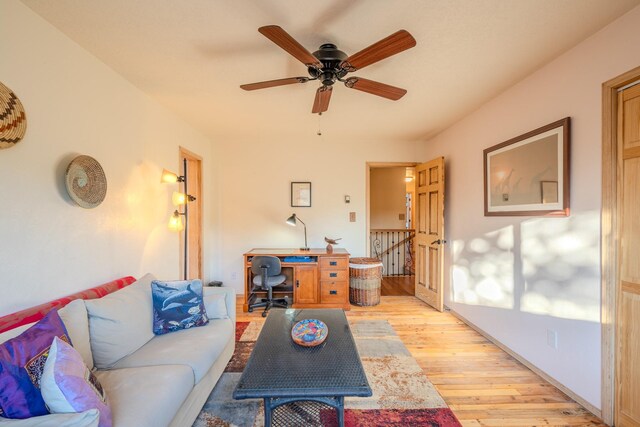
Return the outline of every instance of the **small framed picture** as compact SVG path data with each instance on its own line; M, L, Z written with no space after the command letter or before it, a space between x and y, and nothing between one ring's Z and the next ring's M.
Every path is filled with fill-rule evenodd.
M311 182L291 182L291 207L311 207Z
M554 203L558 203L558 181L541 181L541 202L544 204Z

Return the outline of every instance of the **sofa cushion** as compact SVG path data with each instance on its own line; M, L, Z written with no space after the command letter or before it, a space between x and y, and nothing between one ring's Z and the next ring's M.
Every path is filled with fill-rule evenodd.
M112 427L111 412L107 402L107 398L103 388L95 376L85 364L81 356L73 347L56 337L55 337L50 349L44 368L40 384L43 398L48 408L51 413L74 413L96 408L100 413L99 427Z
M83 299L74 300L64 307L58 310L58 313L63 322L75 349L81 354L86 365L93 370L93 358L90 345L88 315ZM0 344L19 335L37 323L34 322L0 333Z
M19 420L0 418L0 427L98 427L99 419L99 414L96 408L80 413L58 414L51 414Z
M237 302L234 288L228 287L220 287L206 286L203 290L205 298L210 295L224 295L225 299L225 303L227 315L235 325L236 317L236 306ZM205 308L207 303L205 300Z
M203 301L203 291L202 281L196 280L172 281L168 282L155 280L151 282L152 295L153 301L153 331L155 335L160 335L184 329L206 325L208 320Z
M74 347L82 357L84 362L89 369L93 369L94 363L90 345L89 330L88 314L86 309L84 300L78 299L73 301L57 311L64 323Z
M130 286L98 299L85 301L89 317L90 343L95 365L98 369L107 369L113 366L117 361L139 349L154 336L152 328L153 315L150 284L154 277L148 273Z
M178 331L167 335L156 336L137 351L119 361L114 368L129 368L133 367L176 364L189 366L193 371L194 383L198 383L211 367L220 355L229 340L234 339L234 326L230 319L212 319L207 326Z
M204 303L208 319L219 319L228 318L228 312L226 307L225 294L218 294L204 292Z
M192 371L188 366L180 365L165 365L111 370L105 371L96 371L96 375L107 392L112 413L114 427L149 427L168 426L191 391L194 386Z
M57 312L53 310L34 325L18 336L7 341L0 345L0 415L9 418L25 418L49 414L40 391L40 380L49 349L55 337L70 341L64 325Z

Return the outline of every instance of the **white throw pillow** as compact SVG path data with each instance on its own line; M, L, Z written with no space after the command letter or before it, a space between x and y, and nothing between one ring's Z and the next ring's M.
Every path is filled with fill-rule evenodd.
M209 319L216 319L229 318L228 314L225 301L225 294L207 294L205 287L204 303L206 314Z
M153 275L147 274L132 284L122 289L98 299L84 301L89 317L90 340L95 366L99 369L109 369L121 359L137 350L154 337L153 330L153 313L151 291L151 281L156 279Z
M112 421L111 410L107 403L107 398L102 386L94 375L84 363L80 354L70 345L55 337L49 351L43 370L40 382L40 387L43 399L51 413L77 413L92 409L98 409L100 416L99 427L112 427Z
M0 417L0 427L98 427L99 423L99 413L97 409L92 409L81 413L61 414L52 414L24 419L8 419Z
M82 357L84 362L89 369L93 369L94 363L90 345L89 328L88 314L86 309L84 300L78 299L71 302L57 312L64 323L74 347Z

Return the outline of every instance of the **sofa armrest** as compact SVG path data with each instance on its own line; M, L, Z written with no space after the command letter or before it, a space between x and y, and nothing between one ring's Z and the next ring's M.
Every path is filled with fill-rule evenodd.
M225 295L225 303L228 314L235 326L236 318L236 297L235 290L230 287L204 287L203 290L204 294L207 295L216 294Z

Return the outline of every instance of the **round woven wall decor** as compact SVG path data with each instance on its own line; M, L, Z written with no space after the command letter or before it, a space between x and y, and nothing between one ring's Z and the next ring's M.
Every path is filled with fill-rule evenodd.
M65 178L65 182L67 190L71 198L80 206L84 208L94 208L101 204L105 198L107 190L107 183L104 171L100 164L92 157L84 155L80 155L73 159L67 168Z
M24 137L26 130L26 114L21 102L13 92L7 87L0 82L0 149L8 148L12 147L16 144Z

